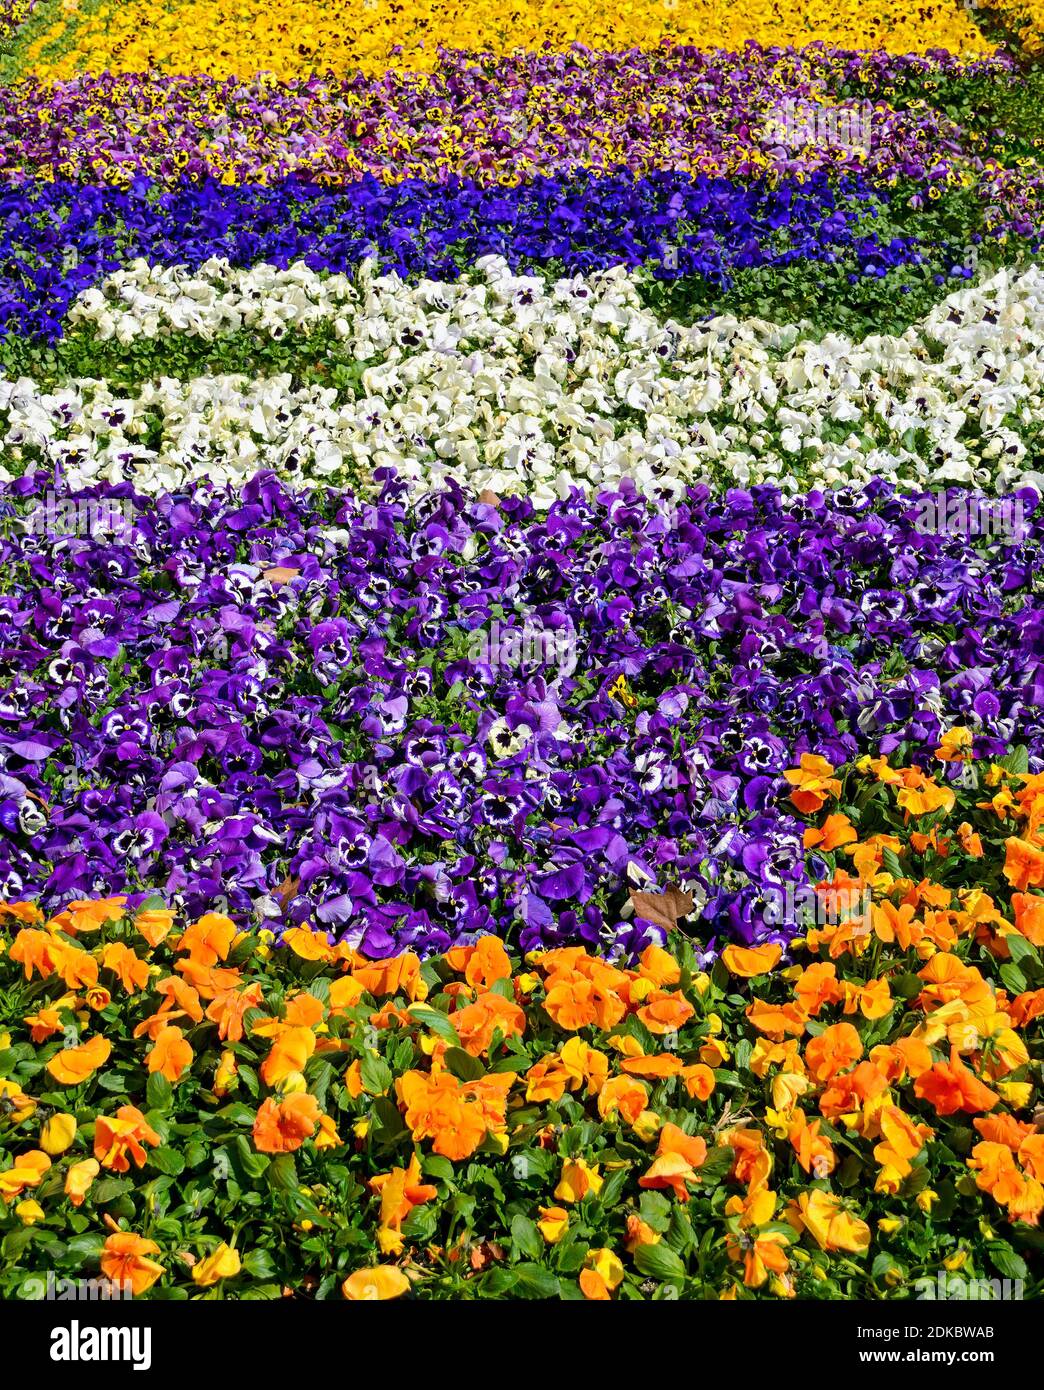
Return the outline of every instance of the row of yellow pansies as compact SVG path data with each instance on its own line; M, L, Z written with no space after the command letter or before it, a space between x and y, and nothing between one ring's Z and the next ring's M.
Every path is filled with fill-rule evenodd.
M437 0L401 4L386 0L351 0L332 8L301 0L264 4L242 0L129 0L124 4L64 0L50 25L40 31L26 52L25 70L45 78L67 80L81 73L167 71L244 77L264 70L284 79L316 71L342 74L357 68L373 76L391 68L432 69L439 46L502 53L517 49L566 48L574 42L609 50L654 46L665 40L711 48L739 49L749 40L768 45L799 45L819 41L845 48L880 49L893 53L923 53L937 47L968 56L993 50L958 0L941 0L913 9L899 0L881 0L869 5L856 0L814 0L797 7L770 0L734 7L717 0L637 0L609 7L569 0L524 0L494 11Z

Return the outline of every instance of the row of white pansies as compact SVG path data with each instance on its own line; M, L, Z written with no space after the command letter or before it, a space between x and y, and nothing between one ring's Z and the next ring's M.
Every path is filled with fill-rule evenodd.
M360 296L355 281L346 275L319 275L300 262L283 271L264 263L248 270L233 268L226 260L214 258L192 273L184 267L159 266L138 258L97 286L82 293L70 309L66 319L70 327L89 326L100 340L114 339L126 345L143 337L156 338L179 332L208 339L250 328L277 338L289 330L304 331L356 310Z
M222 335L241 327L285 333L329 324L332 351L367 363L358 397L314 386L295 389L287 376L162 378L120 398L101 381L77 380L47 392L27 379L0 382L0 459L12 473L35 463L60 464L71 483L130 480L143 490L170 489L200 475L234 484L261 468L336 482L365 481L377 467L392 467L424 487L450 476L500 493L527 491L544 506L573 485L612 485L628 474L641 486L774 481L792 490L888 477L905 484L1006 486L1033 462L1019 434L1041 421L1044 408L1044 275L1035 267L953 295L900 337L875 336L858 343L838 334L815 341L798 328L723 317L690 327L661 322L641 305L633 278L622 269L550 285L537 277L512 275L502 261L489 258L468 282L407 284L363 266L355 278L316 275L303 267L241 271L214 261L195 274L137 264L80 299L71 316L78 324L125 341L181 333Z

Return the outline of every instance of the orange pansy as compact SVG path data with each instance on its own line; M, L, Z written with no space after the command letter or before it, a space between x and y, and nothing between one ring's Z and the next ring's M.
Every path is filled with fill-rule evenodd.
M315 1097L306 1092L296 1092L278 1101L272 1097L267 1098L258 1109L253 1128L254 1144L258 1151L264 1153L293 1153L314 1133L320 1117L320 1109Z
M149 1257L160 1253L160 1247L153 1241L145 1239L133 1233L120 1231L110 1235L105 1241L101 1256L101 1271L114 1284L122 1289L129 1285L134 1295L139 1296L150 1288L164 1273L164 1266Z
M302 1072L316 1048L316 1038L310 1027L288 1027L284 1026L261 1065L260 1074L266 1086L275 1087L292 1073Z
M655 1035L662 1035L678 1031L695 1013L694 1006L680 994L671 994L652 1000L637 1011L637 1016L649 1031Z
M851 1067L863 1055L863 1044L856 1030L851 1024L843 1022L829 1026L818 1036L810 1039L805 1050L805 1061L811 1075L821 1082L828 1081L838 1073Z
M100 1034L94 1034L84 1043L61 1051L48 1061L47 1070L55 1080L64 1085L79 1085L107 1062L112 1050L112 1044Z
M732 944L726 946L722 953L722 961L731 974L741 978L752 978L770 972L780 960L782 953L782 947L775 943L767 943L754 947L743 947Z
M95 1122L94 1157L104 1167L123 1173L129 1171L131 1158L138 1167L144 1166L147 1154L144 1144L156 1147L161 1143L160 1138L148 1124L143 1114L137 1107L125 1105L118 1108L114 1117L99 1116Z
M841 781L833 777L834 768L827 760L818 755L806 753L801 756L799 768L785 771L784 776L793 788L789 799L802 814L813 814L819 811L828 798L840 796Z
M975 1077L962 1061L956 1047L952 1047L950 1063L939 1062L915 1080L915 1095L933 1106L939 1115L944 1116L960 1111L971 1113L990 1111L1000 1098Z
M146 1055L147 1066L150 1073L159 1072L171 1083L176 1082L185 1070L190 1066L194 1056L193 1049L184 1037L181 1029L175 1026L169 1026L162 1029L156 1037L154 1045Z
M526 1024L525 1013L517 1004L504 998L501 994L491 991L480 995L473 1003L453 1013L452 1019L463 1048L471 1055L477 1057L489 1049L495 1032L499 1031L502 1037L523 1036Z

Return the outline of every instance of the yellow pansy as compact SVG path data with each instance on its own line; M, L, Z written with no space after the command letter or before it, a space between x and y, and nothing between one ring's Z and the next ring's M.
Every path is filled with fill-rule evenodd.
M61 1113L50 1115L41 1127L39 1139L40 1146L48 1155L55 1156L61 1154L71 1147L77 1132L77 1123L73 1115Z
M202 1287L209 1287L224 1279L236 1276L242 1267L239 1252L223 1241L212 1253L193 1267L192 1276L195 1283Z

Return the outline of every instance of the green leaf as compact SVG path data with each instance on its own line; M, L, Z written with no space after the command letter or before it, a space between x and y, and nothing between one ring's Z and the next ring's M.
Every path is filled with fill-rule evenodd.
M883 849L882 856L882 860L883 868L894 878L900 879L906 877L906 873L894 850L887 846Z
M21 1253L34 1237L33 1226L22 1225L9 1232L0 1244L0 1253L4 1260L14 1264Z
M722 1180L730 1171L735 1156L731 1147L726 1144L709 1149L705 1163L699 1168L700 1183L706 1186L713 1186Z
M634 1256L635 1266L641 1274L662 1281L682 1282L686 1276L686 1268L684 1262L674 1250L661 1241L657 1245L642 1244L636 1248Z
M251 1096L256 1099L260 1092L260 1084L255 1070L243 1063L237 1063L237 1074Z
M246 1177L251 1180L255 1180L261 1177L270 1165L271 1161L267 1155L255 1152L251 1147L245 1136L240 1135L236 1137L235 1152L236 1159ZM214 1161L219 1161L219 1156L232 1153L227 1149L215 1150Z
M646 1190L642 1192L639 1204L640 1217L653 1231L661 1234L667 1230L670 1222L671 1208L669 1201L658 1192Z
M253 1277L263 1280L272 1278L276 1272L276 1267L268 1251L262 1248L256 1248L241 1257L242 1269Z
M907 1197L914 1196L925 1188L929 1183L931 1176L930 1170L926 1164L915 1167L905 1180L902 1189L902 1196Z
M190 1168L196 1168L206 1160L208 1153L207 1147L198 1140L190 1140L186 1145L185 1153L186 1165Z
M256 1117L254 1111L242 1103L236 1102L224 1107L215 1114L214 1118L224 1120L232 1124L253 1126Z
M880 1280L897 1268L902 1269L897 1259L890 1252L881 1252L874 1258L871 1268L871 1277L876 1281Z
M161 1072L155 1072L150 1075L146 1088L146 1108L152 1110L167 1110L170 1106L173 1096L173 1091L169 1081Z
M560 1273L569 1274L579 1273L585 1265L589 1247L586 1243L578 1239L573 1240L568 1233L562 1240L554 1246L556 1267Z
M1020 994L1026 991L1029 983L1026 977L1018 966L1009 961L1000 966L998 973L1007 990L1013 994Z
M853 1154L848 1154L842 1164L838 1174L838 1182L841 1187L847 1189L854 1187L858 1182L864 1169L864 1165L860 1158Z
M742 1083L740 1078L736 1072L728 1069L719 1069L714 1071L715 1086L733 1089L740 1087Z
M329 1003L330 985L330 980L322 975L311 980L308 984L305 992L312 995L325 1005Z
M423 1005L412 1005L408 1011L421 1023L453 1046L460 1047L460 1040L455 1029L448 1016L436 1010Z
M330 1063L317 1055L310 1059L308 1066L308 1076L311 1083L311 1091L320 1107L326 1109L329 1087L334 1078L334 1069Z
M440 1155L431 1154L422 1159L422 1172L427 1177L452 1183L455 1171L450 1160Z
M444 1058L447 1067L458 1079L465 1083L480 1079L485 1073L485 1069L480 1061L459 1047L450 1047L446 1052Z
M380 1096L387 1092L391 1085L393 1080L391 1069L381 1057L374 1053L367 1053L361 1062L361 1079L364 1090L375 1096Z
M538 1260L543 1253L544 1245L537 1227L534 1222L523 1214L517 1214L511 1220L511 1235L515 1251L521 1255L527 1256L532 1260Z
M1001 1242L988 1242L986 1247L990 1260L1003 1277L1014 1280L1024 1280L1029 1276L1026 1262L1005 1243Z
M923 986L923 982L912 972L904 972L891 980L891 991L894 996L906 999L912 998L919 994Z
M665 1240L672 1249L680 1255L684 1255L695 1243L695 1235L689 1218L683 1207L675 1206L672 1212L670 1225Z
M92 1185L90 1192L92 1200L96 1203L107 1203L131 1189L132 1184L128 1179L118 1178L107 1178Z
M617 1204L630 1178L630 1166L613 1171L605 1181L598 1195L598 1202L604 1211L611 1211Z
M557 1162L557 1158L546 1150L527 1148L516 1150L511 1150L508 1155L508 1161L514 1181L520 1183L530 1180L546 1179Z
M384 1143L391 1143L406 1130L405 1123L401 1114L393 1102L387 1096L381 1096L374 1101L372 1112L378 1123L377 1137Z
M1011 773L1020 774L1028 773L1029 767L1028 750L1026 746L1020 745L1013 749L1000 760L1000 765Z
M559 1290L559 1280L553 1272L535 1263L525 1263L515 1266L515 1272L518 1290L521 1296L531 1299L544 1299L557 1297Z
M299 1185L295 1161L292 1155L282 1154L273 1159L270 1163L266 1172L266 1180L270 1188L275 1191L295 1191Z
M85 1264L98 1257L104 1243L104 1238L100 1233L75 1237L67 1243L66 1250L78 1263Z
M470 1224L478 1200L474 1195L462 1192L456 1192L447 1205L451 1215L459 1218L466 1224Z
M110 1070L95 1077L96 1083L105 1090L117 1094L128 1094L129 1090L126 1076L115 1070Z
M489 1271L481 1280L481 1289L483 1296L491 1298L502 1298L516 1286L518 1279L518 1269L499 1267Z
M517 1073L526 1070L531 1064L531 1058L525 1053L517 1053L498 1058L490 1064L487 1071L494 1073L513 1072Z
M177 1176L185 1169L185 1162L183 1156L175 1150L165 1146L161 1146L151 1151L149 1158L150 1165L162 1173L171 1176Z
M1021 966L1027 960L1039 967L1041 963L1040 956L1031 942L1019 932L1012 932L1003 938L1010 954L1011 960L1015 965Z
M425 1243L431 1240L435 1233L438 1222L438 1214L431 1203L426 1205L414 1207L410 1214L403 1223L402 1232L406 1239L412 1242Z
M502 1186L492 1169L486 1163L478 1162L469 1165L464 1175L463 1186L472 1188L476 1185L486 1186L500 1202L505 1200L505 1196Z

